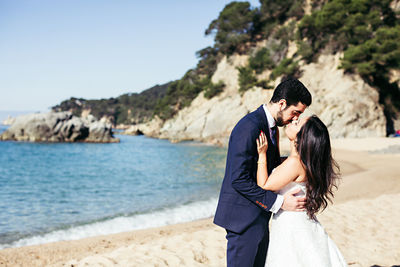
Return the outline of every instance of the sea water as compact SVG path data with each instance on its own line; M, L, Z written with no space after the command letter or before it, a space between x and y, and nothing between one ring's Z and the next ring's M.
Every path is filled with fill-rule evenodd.
M23 246L63 240L70 240L93 236L161 226L213 216L225 167L226 149L189 142L174 144L167 141L138 136L116 135L122 142L113 144L63 143L0 142L0 248ZM0 126L0 132L5 130L6 126Z

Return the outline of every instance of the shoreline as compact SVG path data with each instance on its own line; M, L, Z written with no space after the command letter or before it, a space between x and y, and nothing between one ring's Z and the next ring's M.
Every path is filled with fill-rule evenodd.
M212 222L212 217L208 218L200 219L194 221L181 223L164 226L124 232L114 234L102 235L75 240L51 242L50 243L12 248L7 248L0 251L0 267L4 264L12 266L21 264L21 266L43 266L60 264L55 266L63 266L63 262L66 258L72 260L78 258L84 258L96 254L102 254L110 252L122 246L127 246L135 242L143 243L158 239L162 237L169 236L177 231L182 232L204 230L214 226ZM24 259L20 259L20 255L24 255ZM22 262L30 262L26 265ZM45 253L46 257L41 256Z
M391 142L380 142L381 146L367 139L362 147L353 147L343 142L351 150L344 150L334 145L333 151L334 157L339 163L342 170L342 179L338 190L335 194L334 203L328 206L327 210L318 216L322 224L344 255L347 262L353 266L394 265L400 261L400 253L393 250L400 241L400 227L395 222L400 212L400 205L396 202L400 194L400 154L383 154L371 153L371 147L382 149L394 144ZM189 222L114 234L91 237L77 240L65 241L0 250L0 265L13 266L79 266L85 265L124 266L141 265L146 262L148 266L163 265L184 262L182 266L224 266L226 245L224 229L214 225L210 217ZM396 139L396 145L400 145L400 139ZM349 144L355 141L349 140Z
M104 236L118 234L124 232L138 231L163 227L178 224L182 224L213 217L214 209L217 202L217 198L213 197L207 200L201 200L181 205L156 210L149 212L136 214L128 216L119 216L103 220L63 228L40 234L33 235L16 240L5 245L0 245L0 250L17 248L32 246L45 245L51 243L80 240L100 236Z

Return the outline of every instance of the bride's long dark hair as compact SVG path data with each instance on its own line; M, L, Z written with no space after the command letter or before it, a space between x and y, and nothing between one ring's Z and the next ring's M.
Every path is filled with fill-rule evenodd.
M315 213L326 208L328 204L328 201L332 202L331 198L333 197L333 188L337 188L337 181L339 177L339 167L335 160L332 158L330 139L328 130L325 125L317 116L312 115L302 127L297 135L297 149L302 163L305 168L307 177L306 210L309 217L315 219Z

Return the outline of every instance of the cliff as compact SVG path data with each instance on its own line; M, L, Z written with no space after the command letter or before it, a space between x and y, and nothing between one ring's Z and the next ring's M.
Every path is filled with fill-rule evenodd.
M305 114L316 114L325 122L329 129L331 137L361 137L386 136L386 121L383 111L383 107L379 103L379 96L378 91L365 83L359 76L346 74L339 67L341 54L334 55L321 55L317 62L308 64L302 63L300 79L313 95L313 103ZM237 93L239 88L238 79L239 74L237 68L246 64L248 56L235 55L221 60L212 78L213 81L223 81L226 85L225 90L219 95L209 100L205 98L203 92L196 97L189 107L182 109L172 118L162 123L158 118L148 123L132 127L128 132L134 133L134 129L138 132L154 137L169 139L175 142L185 140L195 140L215 144L226 145L231 131L240 118L259 107L262 103L267 103L271 97L273 90L268 90L258 87L253 87L242 95ZM279 83L280 79L276 79L275 86Z

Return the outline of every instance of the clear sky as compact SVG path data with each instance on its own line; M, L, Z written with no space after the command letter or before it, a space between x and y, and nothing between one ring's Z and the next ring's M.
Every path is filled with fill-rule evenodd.
M20 110L43 111L73 96L94 99L114 97L130 92L139 92L155 85L181 78L188 69L195 67L198 61L194 52L213 44L213 37L205 37L204 32L211 21L217 17L229 0L107 0L0 0L0 110ZM251 6L258 6L258 0L251 0Z

